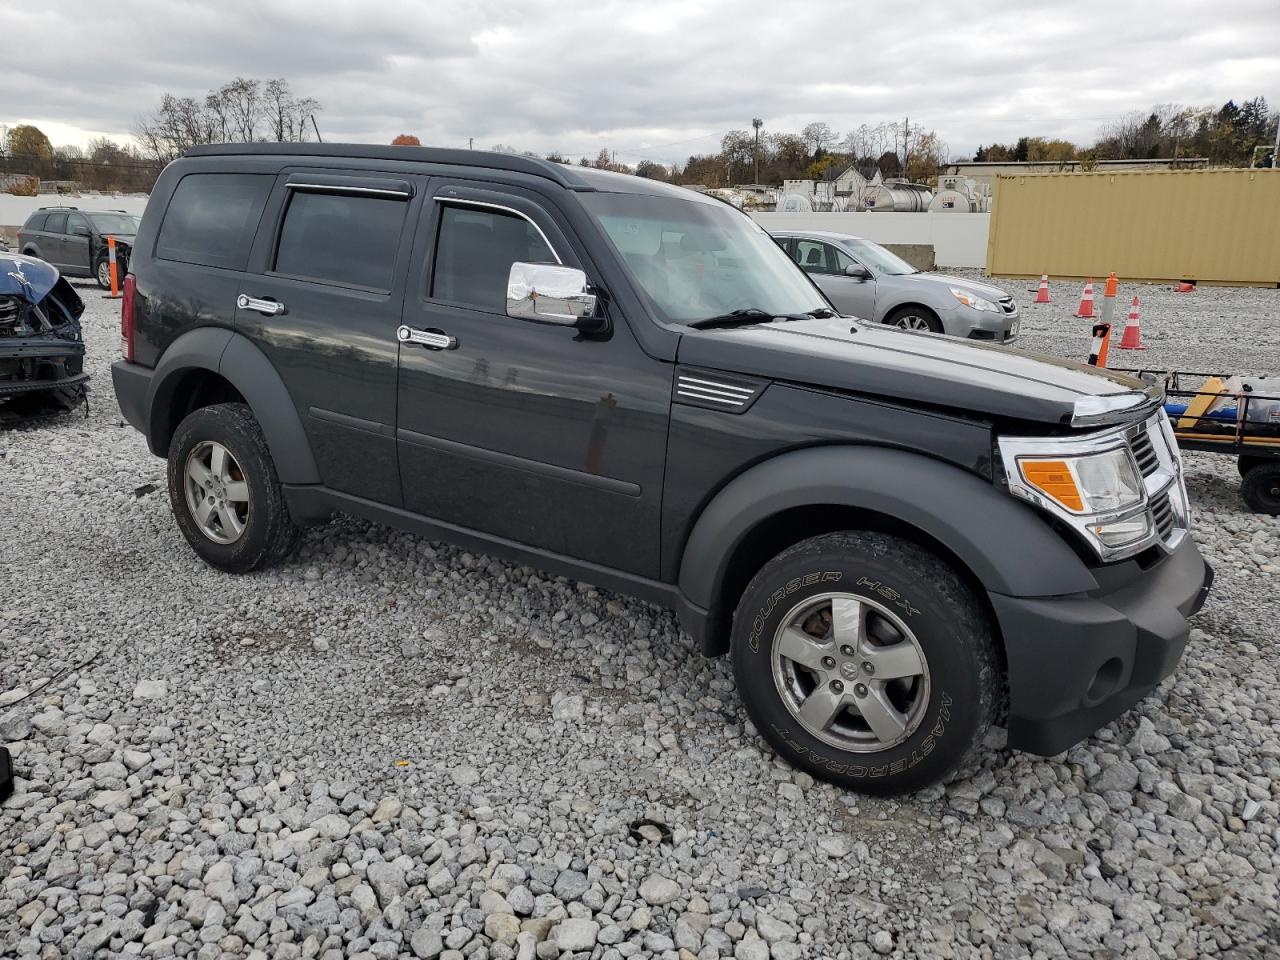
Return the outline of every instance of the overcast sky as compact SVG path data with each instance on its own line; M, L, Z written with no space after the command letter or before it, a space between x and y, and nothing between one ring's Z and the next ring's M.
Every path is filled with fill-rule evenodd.
M221 0L215 3L174 0L119 0L108 7L72 0L0 3L0 35L10 42L0 86L0 124L35 123L57 144L83 144L93 136L128 137L137 118L155 107L164 91L195 97L237 75L285 78L324 107L317 119L326 140L387 142L398 133L415 133L427 145L490 147L496 143L575 156L607 147L629 164L649 157L664 162L715 149L723 132L763 117L766 131L798 131L807 121L824 120L841 133L860 124L903 118L936 131L954 156L969 156L976 145L1034 134L1091 143L1102 123L1156 103L1213 104L1260 95L1280 106L1280 0L1036 3L1017 1L876 4L606 0L580 5L555 0L383 3L354 0Z

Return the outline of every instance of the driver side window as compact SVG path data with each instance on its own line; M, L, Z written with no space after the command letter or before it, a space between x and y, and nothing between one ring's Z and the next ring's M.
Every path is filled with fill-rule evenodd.
M446 205L442 210L435 253L431 298L474 307L496 313L505 313L507 281L512 263L518 261L533 263L558 263L556 256L533 225L522 217L496 210L475 207Z

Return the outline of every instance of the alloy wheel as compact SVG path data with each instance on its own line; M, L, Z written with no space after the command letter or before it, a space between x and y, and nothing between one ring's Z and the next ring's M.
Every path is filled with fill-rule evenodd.
M929 331L931 328L928 320L924 317L918 315L910 314L898 319L895 325L901 329L910 330Z
M808 598L794 607L782 620L773 640L771 661L775 687L791 715L813 736L838 749L862 753L879 752L901 743L917 730L930 700L930 676L926 658L916 636L892 611L871 599L847 593L830 593Z
M228 544L235 542L244 532L250 507L249 488L240 465L225 446L215 441L203 441L195 446L188 455L183 472L184 488L187 505L196 524L203 534L215 543Z

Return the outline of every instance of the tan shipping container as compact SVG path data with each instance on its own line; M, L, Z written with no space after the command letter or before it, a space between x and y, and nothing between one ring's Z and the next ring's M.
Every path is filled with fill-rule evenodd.
M1205 170L1072 173L1006 176L996 178L986 264L988 273L999 276L1104 277L1113 270L1123 280L1175 281L1184 279L1207 283L1274 286L1280 283L1280 169L1213 169Z

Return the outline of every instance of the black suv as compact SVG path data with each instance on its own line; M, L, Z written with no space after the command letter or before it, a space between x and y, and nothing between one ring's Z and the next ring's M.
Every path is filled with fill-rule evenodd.
M65 276L95 278L102 289L110 289L108 237L114 238L117 244L117 278L123 278L128 268L129 251L138 228L138 218L121 210L92 211L71 207L41 207L31 214L17 233L18 250L25 255L39 258L54 265Z
M301 526L345 511L671 606L704 655L729 654L754 726L790 761L838 784L879 792L910 790L935 781L964 762L993 721L1007 722L1010 745L1046 755L1062 751L1133 704L1175 668L1211 576L1190 536L1181 463L1157 386L1008 349L864 324L838 315L814 284L752 220L717 200L650 180L501 154L399 147L259 144L197 147L162 173L142 221L121 315L124 356L112 369L120 408L167 464L176 524L196 551L215 568L240 573L286 558Z

